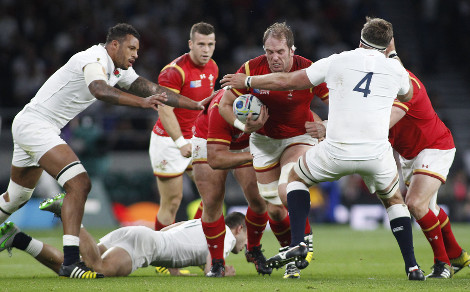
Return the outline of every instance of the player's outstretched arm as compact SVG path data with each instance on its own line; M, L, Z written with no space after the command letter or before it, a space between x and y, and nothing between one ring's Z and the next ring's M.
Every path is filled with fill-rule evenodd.
M200 110L204 109L204 104L211 101L206 99L199 102L194 101L187 97L178 94L164 87L150 81L140 76L132 83L129 89L129 92L144 97L159 94L165 93L168 100L163 102L166 104L175 107L180 108L184 108L194 110Z
M96 98L111 104L127 106L143 108L150 108L155 110L159 109L156 107L162 104L167 101L167 97L163 94L158 94L152 95L146 98L142 98L138 96L122 91L116 88L110 86L103 80L95 80L90 83L88 87L92 95Z
M220 82L221 82L222 86L229 86L233 88L244 88L249 87L258 89L277 90L279 91L307 89L313 86L307 76L305 69L287 73L273 73L264 75L250 76L241 73L233 74L228 74L223 77Z

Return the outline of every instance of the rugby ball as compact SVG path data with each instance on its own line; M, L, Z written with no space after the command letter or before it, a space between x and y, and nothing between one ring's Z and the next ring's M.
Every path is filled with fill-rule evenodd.
M260 114L261 108L263 104L257 97L251 94L245 94L236 98L233 103L233 111L238 120L245 123L249 113L252 113L252 120L257 120Z

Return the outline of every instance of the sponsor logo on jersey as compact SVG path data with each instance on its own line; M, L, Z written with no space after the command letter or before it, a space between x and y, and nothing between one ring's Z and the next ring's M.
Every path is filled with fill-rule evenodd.
M190 81L190 88L196 88L201 87L202 83L201 80L193 80L195 81Z

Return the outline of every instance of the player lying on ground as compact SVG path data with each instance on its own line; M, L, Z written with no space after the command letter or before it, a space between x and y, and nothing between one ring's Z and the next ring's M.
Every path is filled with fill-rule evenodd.
M82 227L80 231L80 251L82 258L82 264L107 277L127 276L139 268L150 266L162 266L170 268L176 268L205 265L205 273L209 272L211 260L205 237L201 225L201 221L197 219L176 223L161 231L156 231L143 226L132 226L120 228L109 233L100 239L100 243L96 243L92 236ZM63 260L63 253L56 248L31 237L23 232L11 222L7 222L0 229L0 252L6 249L11 253L12 248L24 250L45 266L58 273ZM245 217L242 213L234 212L225 217L226 229L224 257L228 256L230 252L237 253L241 251L246 244L247 239ZM235 276L235 269L231 266L225 266L225 276ZM95 273L87 272L93 278ZM78 276L86 278L87 274ZM70 276L74 278L74 273Z

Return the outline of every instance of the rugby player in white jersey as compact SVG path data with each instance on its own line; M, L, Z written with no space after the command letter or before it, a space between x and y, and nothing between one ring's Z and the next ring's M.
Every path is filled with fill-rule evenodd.
M39 90L35 96L14 119L12 126L14 145L10 180L7 191L0 196L0 224L29 200L43 170L55 178L68 194L64 202L62 213L63 227L64 263L59 272L59 276L70 277L75 270L89 271L84 264L79 262L79 232L86 199L91 187L91 183L85 169L74 152L59 135L62 128L77 115L98 99L112 104L157 110L157 106L165 104L176 107L200 110L209 99L197 102L176 94L136 74L132 67L138 56L140 34L130 24L119 24L109 29L105 44L96 45L71 57L69 61L49 78ZM93 273L91 278L99 278L104 275ZM127 93L114 87L116 85L127 90Z
M391 146L388 140L388 130L392 105L396 96L401 101L407 101L411 99L413 92L408 73L399 61L388 57L389 47L393 37L392 24L382 19L368 17L361 33L359 48L319 60L306 69L288 73L275 73L261 76L227 75L220 81L223 85L241 89L247 85L253 88L272 90L295 90L308 88L326 81L329 91L329 114L325 140L316 147L311 147L298 161L289 175L287 190L287 198L291 224L291 248L269 259L274 266L282 264L288 259L301 258L306 255L306 247L303 242L305 221L310 209L310 198L308 187L324 181L334 181L346 175L357 173L362 176L371 193L376 193L387 210L392 230L401 250L407 275L410 280L425 280L424 276L416 261L414 254L410 214L399 190L398 173Z
M209 272L211 265L211 258L200 219L194 219L173 224L159 231L155 231L147 227L141 226L131 226L120 228L109 233L100 239L100 244L96 243L92 236L82 227L80 231L80 251L84 262L91 268L107 277L116 277L127 276L139 268L146 267L150 265L170 268L171 275L180 275L178 268L192 266L204 266L205 273ZM54 247L29 236L23 232L11 222L7 222L0 229L0 238L7 238L5 246L0 247L0 252L6 249L11 253L12 248L21 249L28 253L41 263L55 272L59 274L64 254ZM225 217L226 230L223 255L224 259L232 252L236 254L243 250L247 242L247 236L244 214L237 212L232 212ZM235 276L235 269L231 266L225 266L225 276ZM91 272L76 271L77 276L89 277ZM24 248L33 242L40 247L36 249Z

